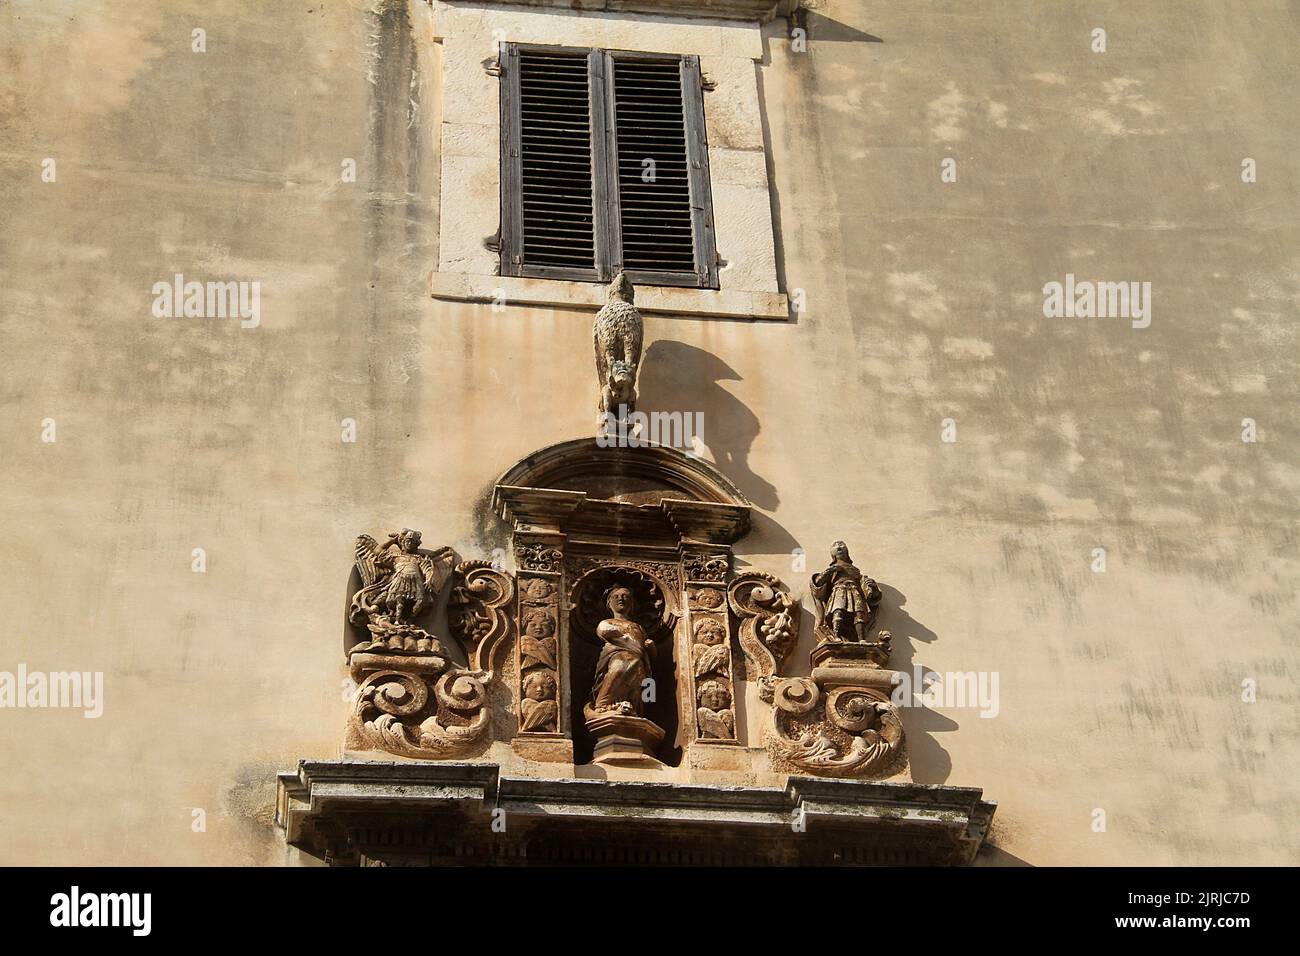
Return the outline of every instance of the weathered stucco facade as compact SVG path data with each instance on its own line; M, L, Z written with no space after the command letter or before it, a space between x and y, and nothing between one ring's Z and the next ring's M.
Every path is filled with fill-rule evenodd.
M706 101L715 186L733 212L717 251L736 268L703 315L687 292L638 294L646 319L639 408L701 412L706 460L752 504L752 530L734 544L737 568L778 575L804 607L791 673L806 673L814 641L808 579L839 538L882 589L878 623L893 634L893 669L998 675L996 716L968 707L902 708L911 781L981 789L999 804L983 863L1163 864L1295 863L1297 797L1297 307L1300 303L1300 170L1293 116L1300 65L1294 5L1000 2L986 8L816 0L796 19L808 46L794 50L784 17L758 29L752 100ZM525 455L592 433L591 323L599 286L554 295L510 286L502 308L458 275L482 275L495 195L490 144L449 128L470 92L449 103L447 28L424 0L16 2L0 4L0 353L4 354L0 571L8 613L0 670L103 672L103 716L87 720L76 709L0 709L2 863L303 863L273 826L278 771L338 756L352 700L342 659L355 536L412 528L469 560L510 547L510 528L493 507L494 482ZM1151 282L1149 327L1123 318L1044 318L1043 287L1067 278ZM185 279L260 282L260 320L155 317L154 285ZM755 740L755 758L725 771L676 766L667 776L683 784L780 785ZM693 42L632 13L590 13L646 49ZM497 744L489 757L514 777L584 776ZM720 82L745 59L717 27ZM727 191L764 191L769 218L753 221L753 197Z

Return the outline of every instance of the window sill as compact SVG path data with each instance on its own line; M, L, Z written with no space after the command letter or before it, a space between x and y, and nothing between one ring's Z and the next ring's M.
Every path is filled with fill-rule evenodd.
M431 293L436 299L481 303L503 301L506 306L526 306L596 311L605 303L606 287L602 284L518 277L489 276L435 271L432 276ZM729 290L719 291L670 287L636 286L636 303L641 312L648 314L775 320L789 320L789 301L784 293Z

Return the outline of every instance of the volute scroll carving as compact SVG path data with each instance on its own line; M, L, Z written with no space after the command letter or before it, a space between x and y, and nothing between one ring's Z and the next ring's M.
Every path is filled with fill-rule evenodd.
M746 661L747 679L760 682L760 691L770 700L770 684L782 667L797 642L801 609L799 600L790 597L781 581L774 576L760 572L747 572L734 579L728 590L728 603L739 621L738 636Z
M349 620L365 627L370 638L353 645L348 652L349 672L358 686L346 738L347 749L383 751L406 757L442 759L464 756L483 744L490 730L489 689L495 677L491 658L511 628L506 610L514 600L514 578L481 560L456 564L454 550L445 547L428 554L420 550L421 533L408 529L390 535L384 546L365 533L357 538L355 562L363 583L350 602ZM457 665L442 642L419 622L434 607L448 579L453 583L448 601L448 622L468 661L468 666Z
M860 776L883 775L898 763L904 736L900 717L889 697L890 671L878 671L886 683L884 687L859 675L852 685L833 687L815 677L779 679L773 683L773 747L776 764L831 776Z
M769 743L775 767L831 776L882 778L900 769L904 761L904 733L898 709L891 699L896 672L885 669L891 650L891 635L883 631L872 639L882 593L877 583L854 566L844 541L834 542L828 568L812 575L811 589L816 607L816 644L810 655L811 676L780 678L760 672L771 659L778 670L781 662L768 643L755 638L761 627L754 623L747 632L742 624L742 647L754 647L760 673L760 694L773 705ZM767 605L776 632L774 603L785 609L794 602L777 600L759 587L743 590L732 586L737 613L743 613L748 595L749 605ZM761 620L752 614L749 623Z
M377 670L365 676L357 692L349 738L352 749L379 749L402 756L435 759L461 756L485 739L490 723L486 685L493 675L453 668L441 674L435 669L411 668L403 670Z
M493 670L493 657L511 628L509 611L515 599L515 581L513 576L486 561L465 561L455 567L452 590L448 602L448 622L452 632L465 650L472 669L487 671Z

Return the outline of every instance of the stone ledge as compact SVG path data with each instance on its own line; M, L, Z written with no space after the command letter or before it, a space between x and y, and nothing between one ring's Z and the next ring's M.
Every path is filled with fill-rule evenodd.
M513 7L537 8L552 11L567 10L586 14L603 12L639 14L700 19L735 20L766 23L778 16L787 16L798 4L798 0L449 0L457 6L469 7L480 6L488 8Z
M334 864L406 865L655 862L687 865L970 864L983 844L996 808L977 788L790 776L785 789L649 782L539 779L501 776L497 764L303 760L295 773L279 774L276 821L289 844ZM510 823L504 832L492 831L493 810L503 809ZM796 819L804 820L804 830L791 826Z
M472 274L438 271L432 275L431 294L436 299L492 304L503 293L505 305L596 311L605 304L606 284L543 279ZM788 298L784 293L735 290L709 290L638 285L636 289L636 305L643 314L742 319L787 320L791 317Z

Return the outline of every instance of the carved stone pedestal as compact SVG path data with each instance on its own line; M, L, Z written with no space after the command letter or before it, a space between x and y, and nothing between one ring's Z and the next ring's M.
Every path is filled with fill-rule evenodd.
M586 726L596 740L593 756L593 764L659 762L653 755L663 741L665 734L664 730L650 720L636 716L611 713L606 713L587 718Z
M823 663L807 678L778 679L770 685L773 705L773 763L785 769L807 769L826 776L887 776L902 769L904 735L898 712L890 698L896 672L876 667L856 656L817 655Z
M888 631L881 631L878 640L863 642L824 640L816 646L810 654L810 663L815 668L825 665L832 667L846 667L863 666L881 668L888 662L892 648L892 638Z
M350 655L350 674L359 687L345 737L345 750L381 750L408 757L437 758L465 754L482 743L489 729L490 714L486 706L485 674L451 665L437 640L429 639L431 650L408 653L375 653L363 649Z

